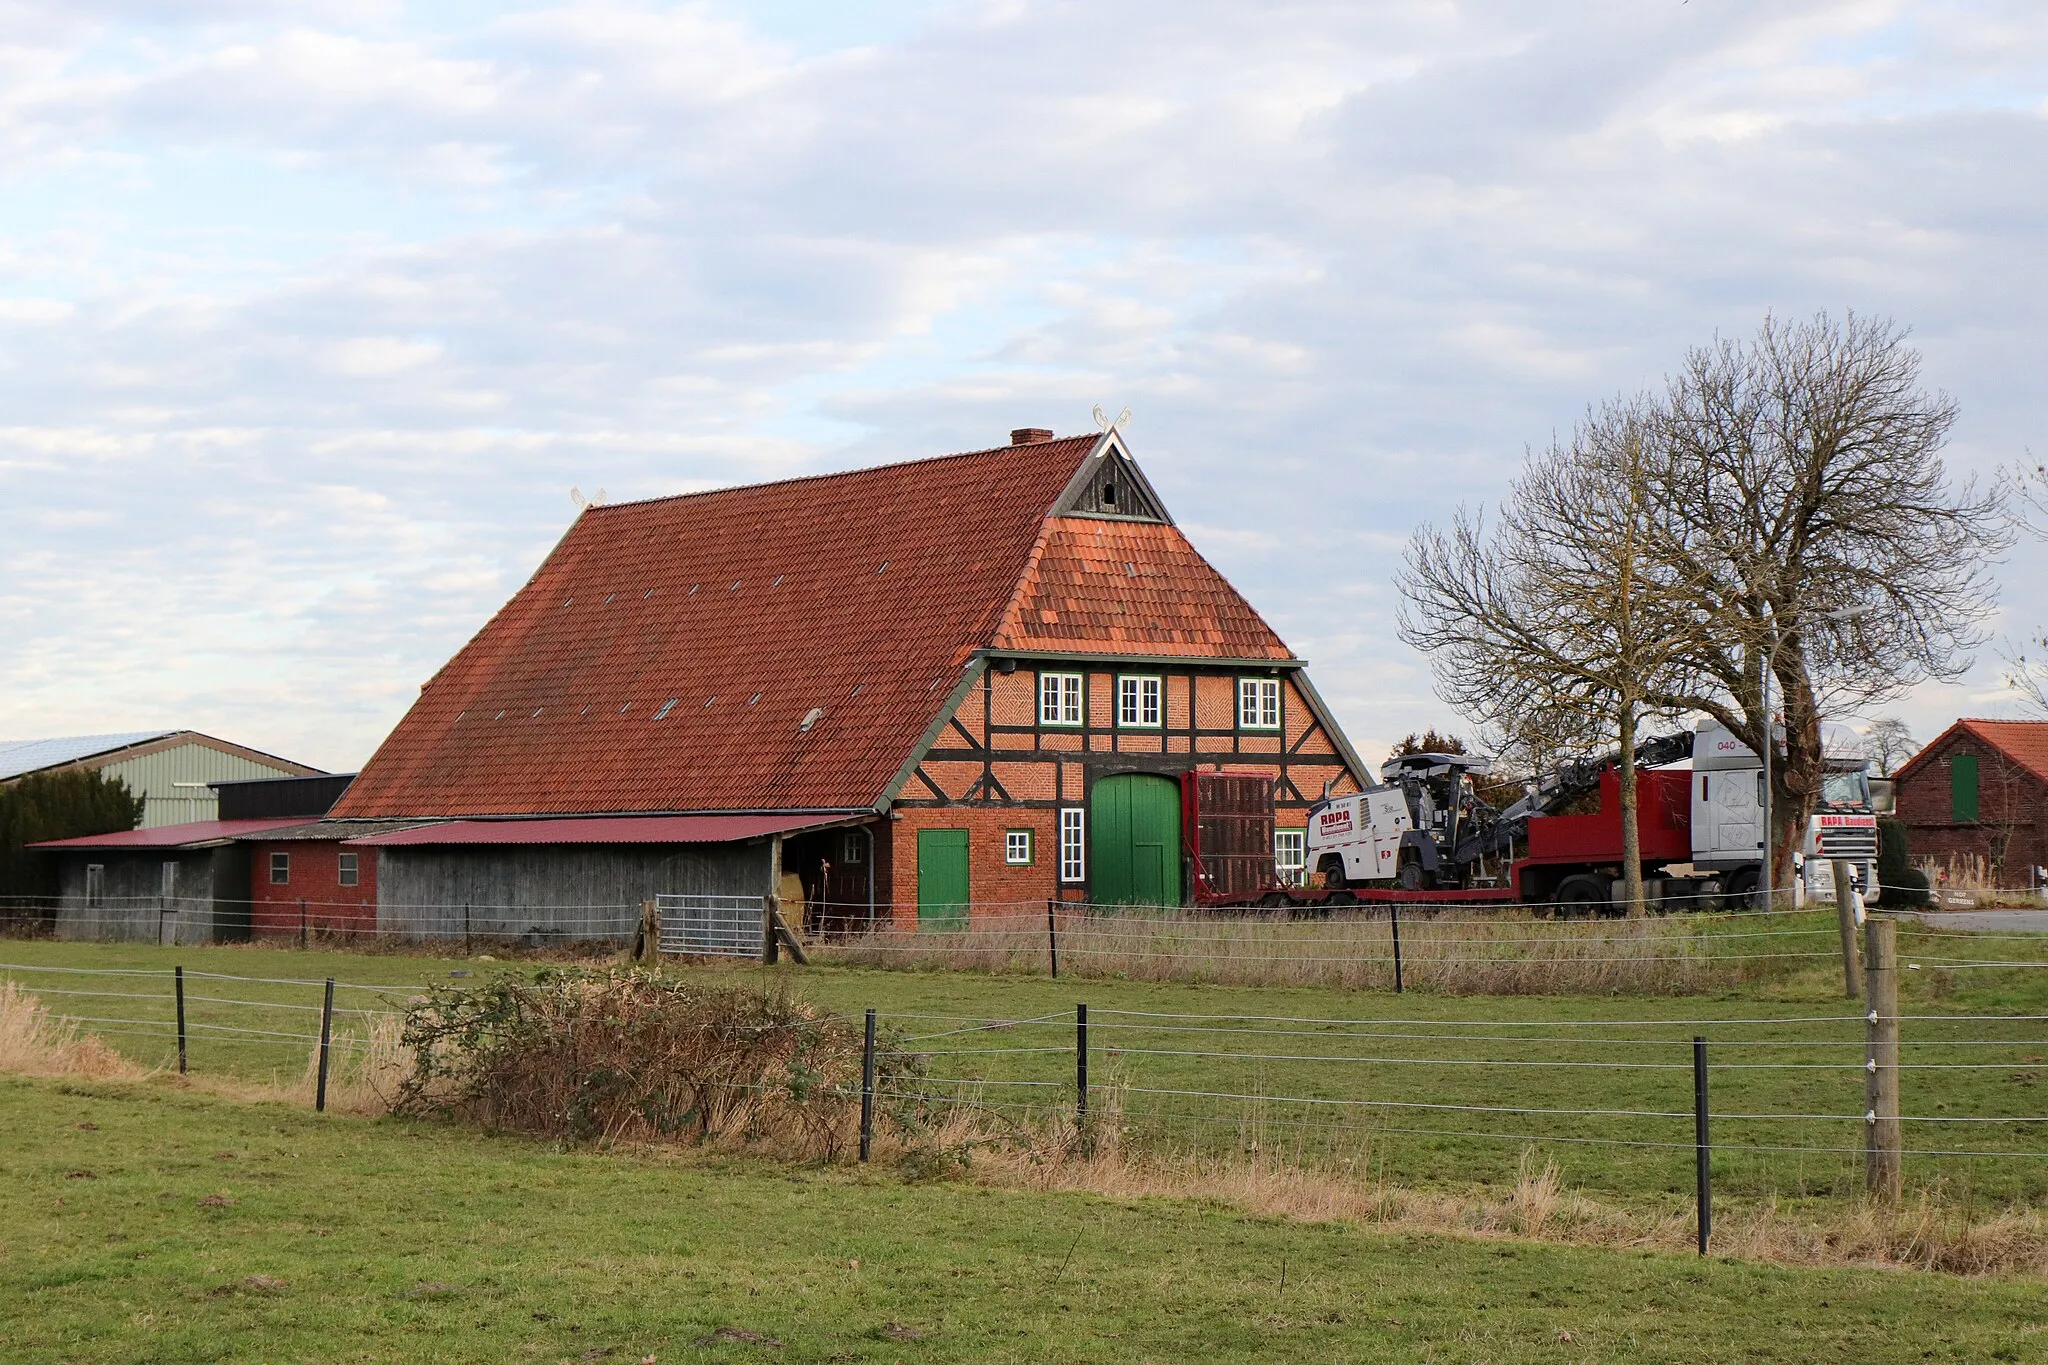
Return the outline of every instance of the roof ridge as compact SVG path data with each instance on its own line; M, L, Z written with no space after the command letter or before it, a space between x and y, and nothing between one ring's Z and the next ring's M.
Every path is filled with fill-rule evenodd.
M775 487L850 478L866 474L1011 452L1036 450L1085 440L1092 447L1100 436L1061 436L1021 445L1007 444L974 450L893 460L842 470L820 472L662 495L586 507L585 511L601 514L612 510L726 494L749 492Z

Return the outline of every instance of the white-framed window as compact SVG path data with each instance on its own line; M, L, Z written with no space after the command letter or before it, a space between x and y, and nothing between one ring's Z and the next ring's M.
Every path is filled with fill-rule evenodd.
M290 875L290 856L288 852L276 851L269 854L269 882L274 885L289 885Z
M1012 829L1005 832L1005 864L1013 866L1028 866L1034 862L1033 833L1030 829Z
M359 885L359 855L354 852L339 852L337 861L338 873L338 885L345 887L354 887Z
M1126 676L1118 677L1118 725L1122 728L1161 728L1163 680L1157 676Z
M1240 678L1238 682L1238 723L1240 729L1277 730L1281 727L1280 704L1280 683L1278 679Z
M841 844L841 863L849 865L861 864L864 860L865 854L864 844L867 836L860 830L849 829L843 832Z
M1044 673L1039 674L1039 722L1046 726L1081 726L1084 722L1083 691L1083 675L1079 673Z
M1285 886L1299 886L1304 884L1306 873L1306 831L1302 829L1280 829L1275 831L1274 857L1278 880Z
M89 907L101 907L104 903L104 865L96 864L87 864L85 876L85 892L86 902Z
M1085 812L1080 808L1062 808L1059 812L1059 873L1061 882L1074 883L1084 881L1086 875L1085 852Z

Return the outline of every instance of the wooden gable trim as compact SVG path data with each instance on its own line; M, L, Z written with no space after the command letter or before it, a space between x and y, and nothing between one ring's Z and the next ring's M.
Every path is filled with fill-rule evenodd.
M1296 672L1293 679L1316 720L1361 789L1376 785L1376 774L1368 769L1340 728L1304 670Z
M1124 446L1119 433L1113 430L1105 433L1078 468L1054 504L1048 516L1104 516L1176 525L1161 497ZM1094 506L1090 494L1102 474L1105 465L1113 462L1119 472L1119 480L1131 483L1156 515L1134 515L1123 513L1106 513Z
M886 813L889 807L900 795L949 723L953 720L960 706L987 671L988 660L978 652L969 658L960 679L947 695L919 741L877 799L875 808L878 813Z

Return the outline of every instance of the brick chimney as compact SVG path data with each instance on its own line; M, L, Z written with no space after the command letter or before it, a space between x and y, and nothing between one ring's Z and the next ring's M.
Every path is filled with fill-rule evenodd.
M1048 442L1054 440L1054 432L1048 429L1026 427L1012 430L1010 434L1011 444L1017 446Z

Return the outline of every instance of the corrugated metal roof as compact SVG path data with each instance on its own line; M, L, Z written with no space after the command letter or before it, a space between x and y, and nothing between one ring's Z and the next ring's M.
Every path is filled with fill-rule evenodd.
M351 844L385 847L402 846L725 843L846 823L873 817L866 811L855 814L683 815L561 818L557 819L455 821L414 827L347 840Z
M309 824L303 817L259 820L213 820L161 826L28 844L34 849L59 850L182 848L221 842Z
M179 732L173 731L131 732L24 740L0 741L0 781L168 737Z

